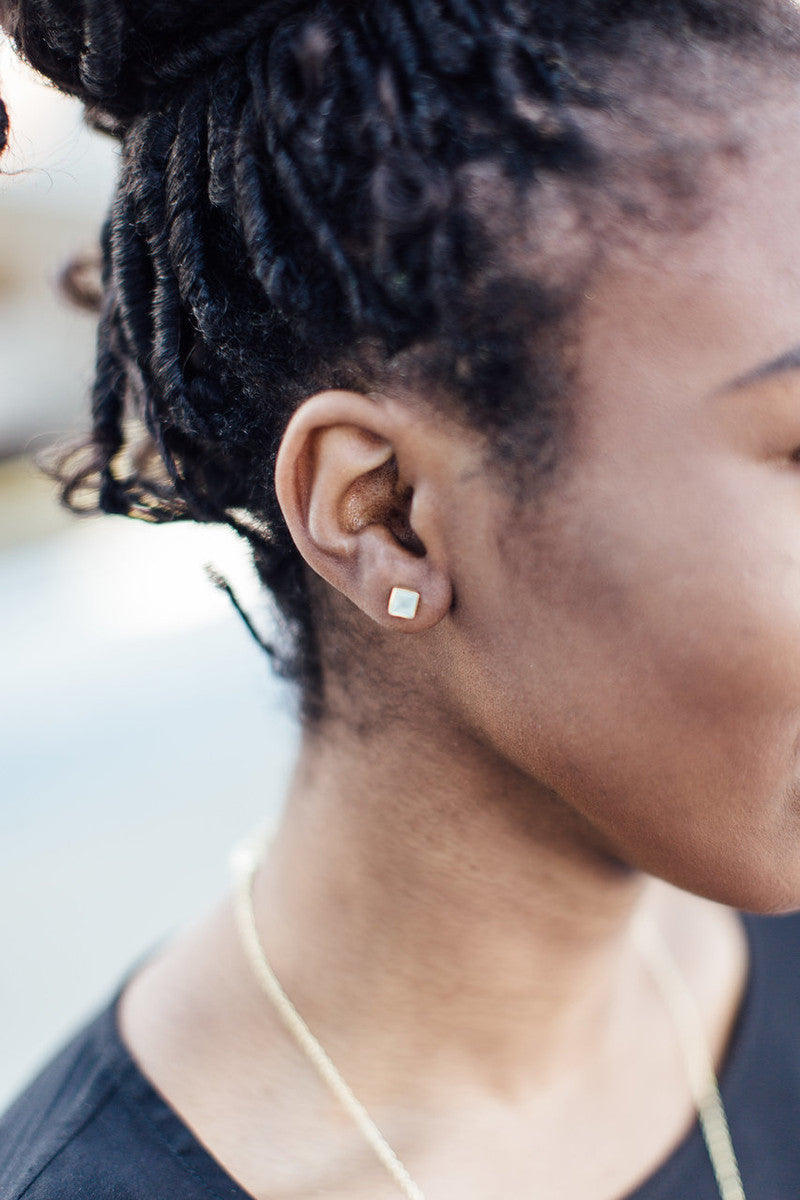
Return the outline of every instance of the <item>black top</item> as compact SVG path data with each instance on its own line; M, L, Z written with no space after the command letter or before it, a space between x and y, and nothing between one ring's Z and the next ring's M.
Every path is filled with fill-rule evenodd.
M0 1120L0 1199L5 1200L223 1200L249 1200L247 1193L230 1177L140 1071L118 1033L115 1009L128 975L104 1009L55 1056ZM800 1200L800 914L779 917L743 916L751 953L748 985L719 1080L747 1200ZM656 1173L624 1200L720 1200L698 1123Z

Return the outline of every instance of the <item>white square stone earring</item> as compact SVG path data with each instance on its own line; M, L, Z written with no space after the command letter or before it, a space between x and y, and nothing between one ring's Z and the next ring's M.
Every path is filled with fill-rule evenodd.
M388 614L394 616L409 620L413 619L416 615L420 599L420 595L417 591L400 587L394 587L391 592L388 603Z

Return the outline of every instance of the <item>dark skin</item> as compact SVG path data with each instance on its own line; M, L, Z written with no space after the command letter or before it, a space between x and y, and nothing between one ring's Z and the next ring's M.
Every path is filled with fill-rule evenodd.
M279 499L297 547L330 589L332 609L359 631L359 688L331 685L331 719L304 738L283 821L256 877L255 904L263 944L286 990L430 1200L618 1199L655 1170L694 1120L691 1098L665 1008L631 945L630 919L640 909L653 912L697 997L715 1062L722 1061L747 974L746 946L734 906L765 911L800 908L800 404L796 346L800 338L800 170L795 149L799 95L786 85L747 119L755 140L739 162L717 172L713 214L694 232L651 234L611 255L586 297L580 332L580 399L570 456L543 504L520 507L486 465L481 438L410 399L326 391L306 400L289 424L276 468ZM234 1177L259 1200L386 1198L400 1194L281 1029L241 955L228 901L140 972L122 1002L122 1032L144 1069ZM388 616L385 603L396 584L420 591L419 613L411 622ZM408 528L425 550L409 547Z

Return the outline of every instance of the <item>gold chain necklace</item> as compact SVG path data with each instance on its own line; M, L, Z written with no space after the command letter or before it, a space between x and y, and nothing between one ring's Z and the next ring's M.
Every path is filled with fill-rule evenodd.
M639 953L661 993L677 1034L706 1147L722 1200L746 1200L707 1040L696 1002L656 923L648 915L638 914L633 927L634 939ZM235 881L235 914L242 947L258 982L271 1001L283 1023L337 1099L351 1117L372 1149L408 1200L425 1200L424 1194L353 1093L285 993L267 960L258 934L252 900L252 886L264 840L257 836L243 841L230 855Z

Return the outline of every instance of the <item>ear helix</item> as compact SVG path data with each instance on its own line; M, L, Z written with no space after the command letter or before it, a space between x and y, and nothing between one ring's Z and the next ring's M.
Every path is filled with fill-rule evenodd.
M420 593L414 590L396 586L392 589L389 599L387 609L389 615L411 621L416 615L420 599Z

